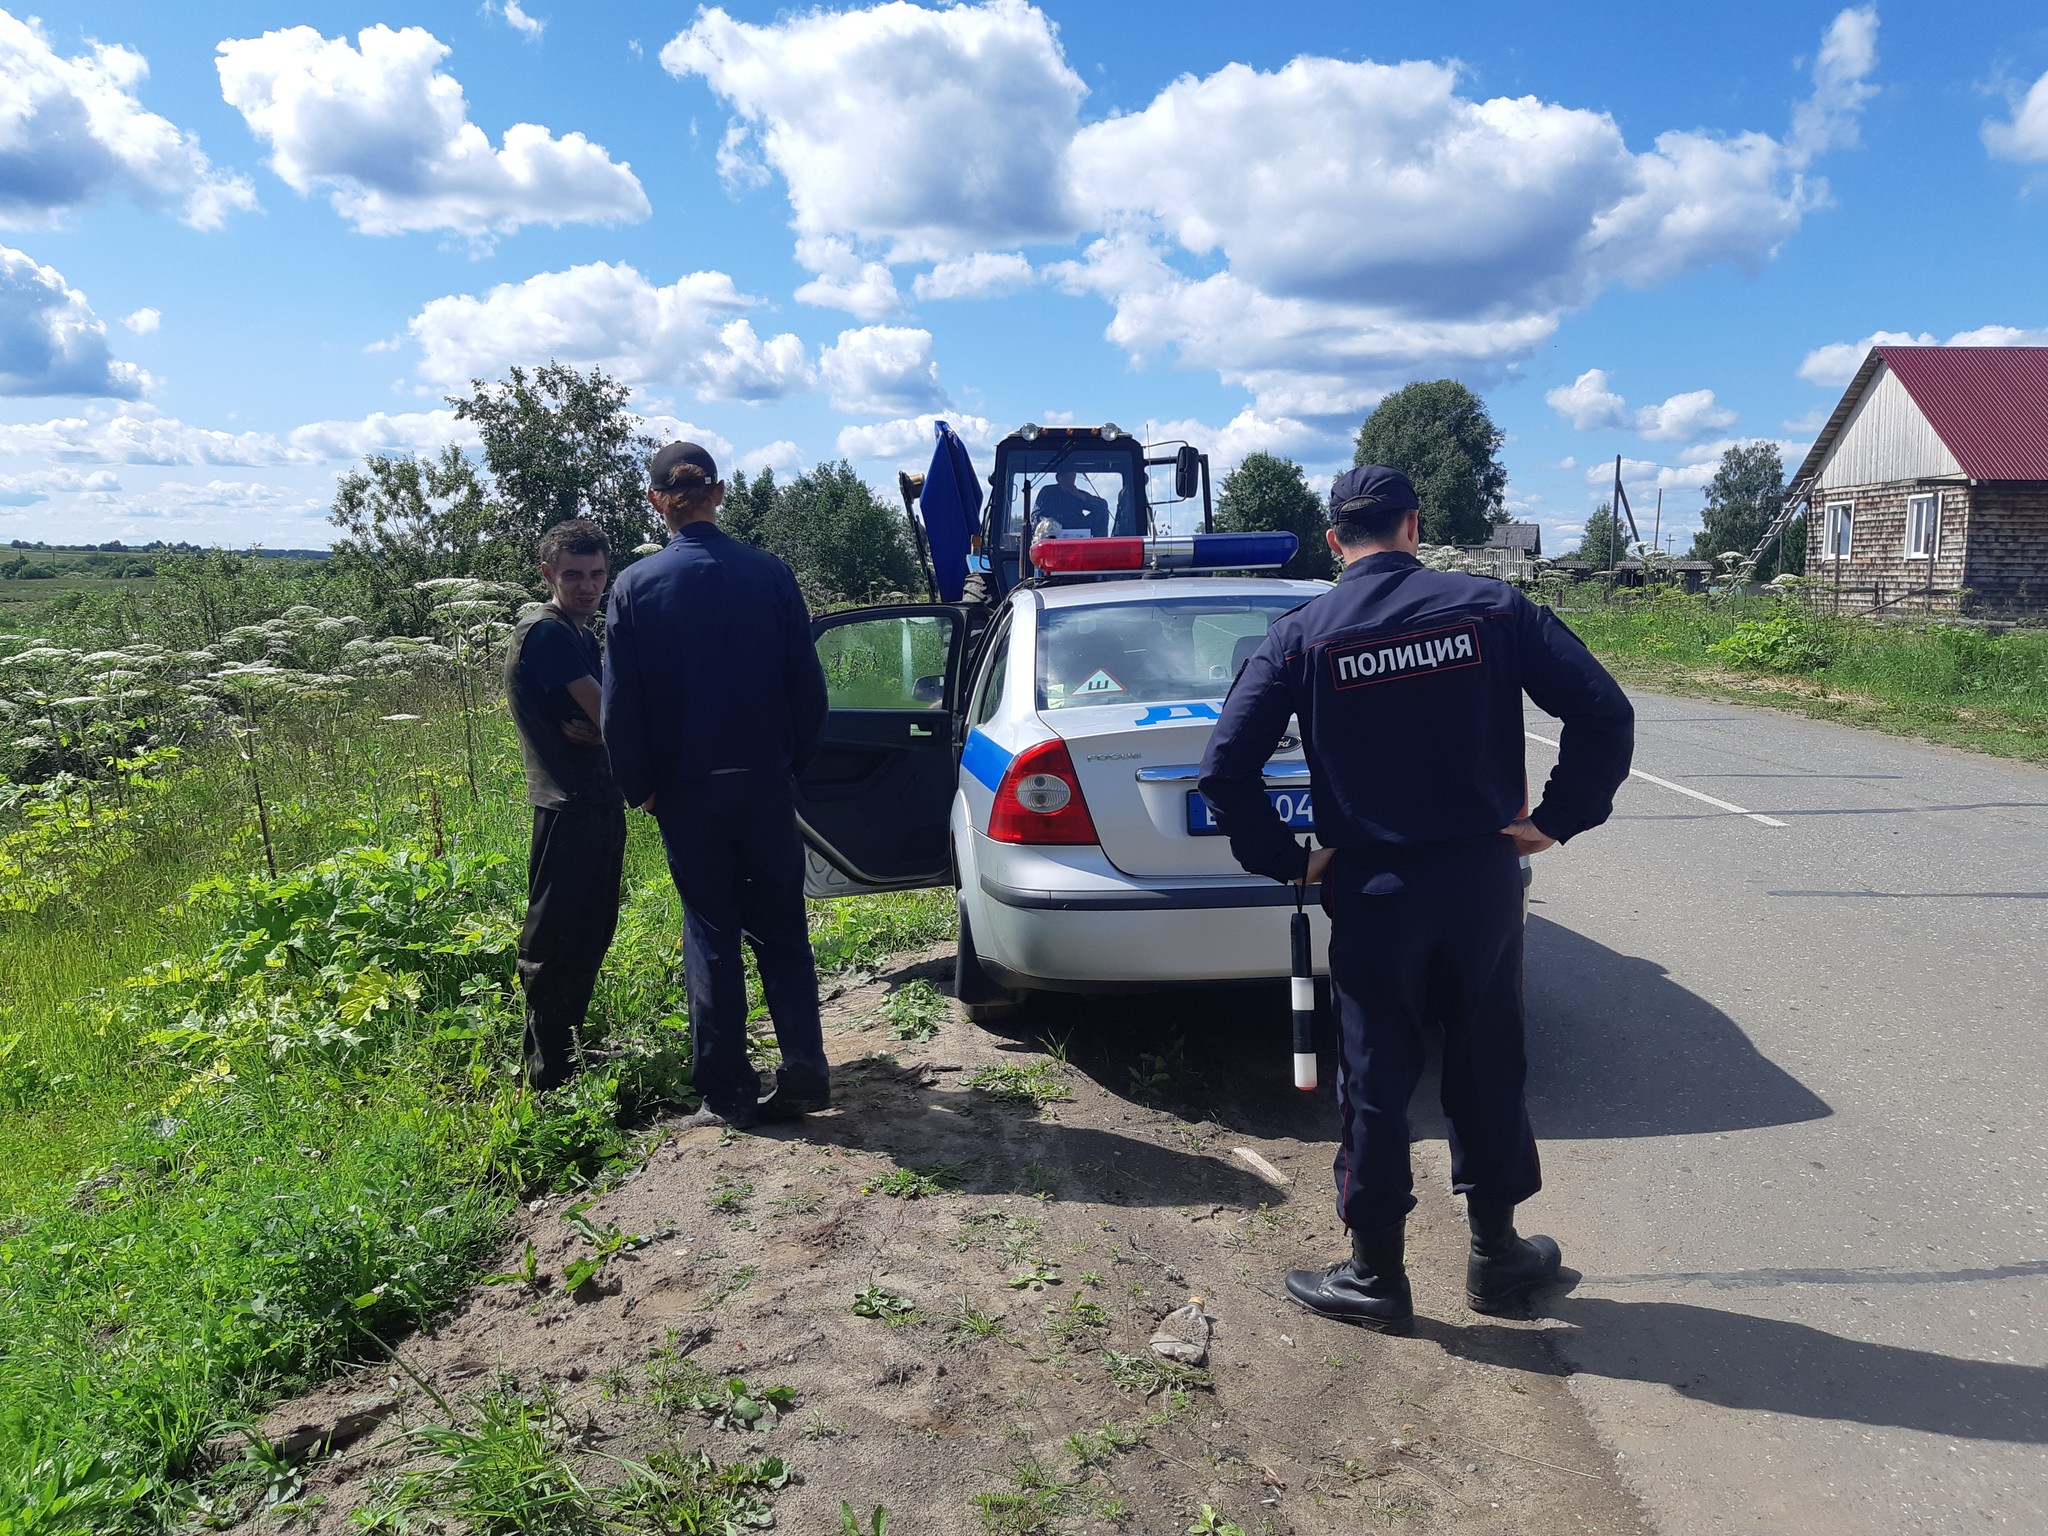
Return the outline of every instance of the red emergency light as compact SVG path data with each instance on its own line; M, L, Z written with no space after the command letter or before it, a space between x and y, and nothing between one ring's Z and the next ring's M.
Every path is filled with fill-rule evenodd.
M1031 561L1038 570L1048 576L1146 570L1235 570L1275 568L1285 565L1298 550L1298 538L1289 532L1207 534L1160 537L1084 537L1039 539L1031 545Z

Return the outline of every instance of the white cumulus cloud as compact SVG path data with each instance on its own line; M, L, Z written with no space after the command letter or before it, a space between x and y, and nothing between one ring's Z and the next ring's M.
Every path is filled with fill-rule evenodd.
M71 288L59 272L14 249L0 245L0 395L21 396L72 395L136 399L150 383L149 376L137 366L111 357L106 329L81 291Z
M19 507L43 502L60 493L77 493L103 497L119 490L120 482L111 470L84 472L69 468L57 468L32 471L16 475L0 475L0 505Z
M1673 395L1659 405L1642 407L1636 414L1636 430L1641 437L1656 441L1684 441L1696 439L1704 433L1723 430L1735 422L1737 413L1717 404L1713 390L1701 389Z
M850 413L877 415L939 410L946 404L936 361L932 357L932 333L921 328L870 326L841 332L836 341L819 354L818 373L835 409Z
M1608 387L1608 375L1604 369L1594 368L1579 375L1571 385L1554 388L1546 393L1545 402L1576 429L1583 431L1619 428L1627 421L1626 402L1622 396Z
M1876 331L1858 341L1827 344L1808 352L1796 371L1800 377L1823 387L1841 387L1850 383L1870 349L1881 346L1964 346L1987 347L2048 345L2048 327L2026 328L1994 324L1958 332L1943 340L1930 332Z
M805 236L797 242L796 259L818 276L794 291L798 302L844 310L862 320L876 320L895 314L903 305L891 268L885 262L863 259L848 242L832 237Z
M55 462L120 463L166 466L262 466L316 462L316 454L289 447L273 434L254 432L233 433L193 426L143 404L32 423L0 425L0 454Z
M504 0L496 8L496 13L510 26L527 40L533 42L539 41L547 24L545 20L534 18L525 11L518 0ZM487 1L486 10L492 9Z
M1004 433L987 418L964 412L933 412L883 422L845 427L837 434L836 449L840 457L856 463L882 461L923 464L931 458L935 444L935 423L943 418L970 449L991 449Z
M195 137L142 106L136 92L149 71L143 55L119 44L93 43L87 52L65 59L53 49L40 24L0 10L0 224L43 225L107 192L123 192L149 207L179 207L183 221L200 230L218 228L232 211L256 207L254 191L247 178L215 170Z
M1339 445L1338 440L1320 429L1290 417L1266 418L1248 406L1219 429L1193 418L1147 423L1144 429L1148 443L1188 442L1210 455L1213 485L1220 494L1222 478L1252 453L1266 453L1289 458L1311 454L1324 458Z
M126 329L137 335L145 335L155 333L161 326L161 312L151 307L142 307L123 317L121 322Z
M219 44L217 64L224 97L271 148L270 166L301 195L329 188L335 210L366 235L443 229L483 242L529 223L630 222L646 218L651 208L633 171L578 132L556 137L545 126L520 122L507 129L499 148L471 121L461 85L438 67L450 48L421 27L394 29L380 24L361 30L354 45L304 25Z
M799 446L792 440L780 439L750 450L738 456L735 467L750 475L756 475L765 470L771 470L783 475L798 473L804 468L804 459Z
M719 162L735 184L781 175L800 239L842 239L866 261L938 263L911 286L920 301L1001 291L1031 279L1031 258L1002 248L1091 236L1082 259L1052 264L1046 277L1111 305L1107 335L1141 365L1158 358L1245 387L1265 418L1347 414L1421 371L1487 372L1525 356L1610 284L1654 284L1701 265L1767 263L1826 193L1809 168L1821 152L1853 143L1876 63L1874 10L1842 10L1823 35L1807 90L1782 133L1672 131L1635 150L1608 114L1528 96L1479 99L1454 64L1301 57L1273 71L1237 64L1171 82L1141 109L1079 126L1084 87L1065 61L1053 24L1024 0L925 9L901 2L855 11L811 10L760 26L707 10L663 52L673 73L701 76L735 114ZM849 279L831 276L815 292L827 301Z
M445 408L424 412L394 413L374 412L358 420L327 420L305 424L292 430L285 438L290 450L329 460L355 460L371 454L434 453L450 442L468 445L479 439L474 424L458 420L453 411Z
M936 259L997 245L1067 237L1076 229L1064 168L1086 87L1064 58L1050 21L1024 0L998 0L931 10L897 0L862 10L803 10L767 26L741 22L719 7L706 10L662 49L661 62L674 76L701 76L736 115L719 159L729 181L746 185L764 168L784 178L799 235L838 235L887 244L891 260Z
M1987 120L1981 130L1984 145L1993 157L2021 161L2048 162L2048 72L2044 72L2024 95L2011 103L2011 118L2007 121Z
M629 264L593 263L498 285L480 297L455 294L432 300L408 322L409 333L422 349L421 376L449 386L550 360L597 366L632 385L684 385L701 400L767 400L810 386L813 375L803 344L793 333L761 338L745 315L758 301L738 291L729 275L714 270L689 274L658 287Z
M1611 388L1606 370L1595 368L1583 372L1571 384L1547 391L1544 401L1580 431L1631 429L1639 436L1656 441L1682 441L1697 438L1703 433L1723 430L1734 423L1736 414L1718 404L1710 388L1674 394L1661 403L1630 411L1623 396Z
M913 282L913 293L920 300L971 299L993 297L1026 288L1038 280L1029 260L1019 253L997 253L984 251L938 263L930 272L918 275Z

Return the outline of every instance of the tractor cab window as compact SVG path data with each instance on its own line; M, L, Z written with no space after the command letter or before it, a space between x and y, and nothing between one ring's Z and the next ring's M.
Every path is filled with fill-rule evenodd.
M1033 538L1131 536L1150 532L1141 467L1133 454L1102 446L1050 441L1043 445L1011 449L1006 458L1004 483L996 488L1002 513L1000 545L1006 552L1018 549L1027 509Z

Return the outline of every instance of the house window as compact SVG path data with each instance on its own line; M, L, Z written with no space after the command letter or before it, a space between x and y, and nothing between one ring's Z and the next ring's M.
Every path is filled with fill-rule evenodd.
M1848 559L1851 548L1853 503L1836 503L1825 506L1824 516L1824 558L1833 560Z
M1906 559L1931 559L1936 551L1938 520L1938 498L1932 494L1909 496L1907 504L1905 555Z

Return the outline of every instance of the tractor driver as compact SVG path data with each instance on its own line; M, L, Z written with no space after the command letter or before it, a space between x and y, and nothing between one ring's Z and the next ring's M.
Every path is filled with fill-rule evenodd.
M1062 467L1056 472L1055 483L1039 492L1032 509L1035 519L1053 521L1069 533L1084 529L1091 536L1102 537L1108 534L1110 510L1107 500L1076 487L1076 470Z

